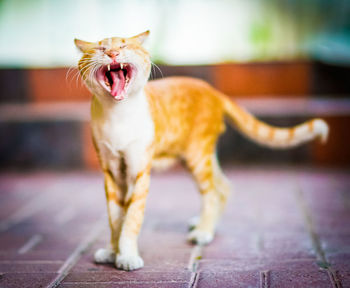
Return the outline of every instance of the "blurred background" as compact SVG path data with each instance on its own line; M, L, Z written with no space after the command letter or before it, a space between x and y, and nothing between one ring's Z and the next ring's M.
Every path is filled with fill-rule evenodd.
M98 165L90 138L89 121L89 101L91 96L78 78L75 67L80 56L73 43L73 38L94 41L113 36L131 36L150 29L151 35L146 45L159 69L154 68L152 78L174 75L184 75L202 78L237 101L260 118L274 125L294 125L312 117L323 117L329 122L331 129L329 143L324 146L314 143L286 151L273 151L250 143L229 127L219 142L219 155L224 164L277 164L310 165L330 167L350 166L350 137L348 132L350 121L350 0L249 0L123 0L30 0L0 0L0 170L52 169L97 169Z

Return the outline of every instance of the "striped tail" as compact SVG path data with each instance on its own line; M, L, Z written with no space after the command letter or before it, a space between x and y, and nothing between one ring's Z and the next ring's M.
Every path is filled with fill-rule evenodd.
M239 131L250 139L259 144L273 148L277 148L282 149L296 146L319 137L322 143L326 143L329 130L327 123L321 119L313 119L302 124L288 128L282 128L271 126L259 120L233 102L228 99L225 95L223 99L225 111L234 126L238 128Z

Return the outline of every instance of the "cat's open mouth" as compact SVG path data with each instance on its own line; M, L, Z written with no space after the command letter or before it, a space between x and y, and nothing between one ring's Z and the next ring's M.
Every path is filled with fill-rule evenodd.
M101 67L97 72L97 79L101 86L109 92L116 100L120 100L124 99L125 94L131 78L132 77L133 69L130 64L122 63L109 64Z

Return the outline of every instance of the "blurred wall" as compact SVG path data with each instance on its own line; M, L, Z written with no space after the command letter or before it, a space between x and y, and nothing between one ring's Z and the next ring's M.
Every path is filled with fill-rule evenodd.
M323 165L342 166L350 164L350 140L348 131L350 116L349 86L339 86L337 74L350 77L350 69L338 71L337 67L311 62L288 61L282 62L239 64L227 64L199 66L172 66L160 65L163 76L182 75L204 79L231 97L256 115L269 123L282 126L294 125L312 117L324 117L331 124L331 132L328 144L324 146L316 142L294 149L283 151L277 151L259 147L238 134L235 130L228 127L219 144L219 156L227 164L239 163ZM96 155L92 145L89 124L89 104L90 94L81 83L66 77L68 68L56 68L54 69L14 69L0 70L0 143L0 169L41 169L46 168L55 169L98 168ZM162 77L159 72L153 77ZM319 86L319 82L328 84Z
M89 106L90 94L81 82L75 68L79 55L73 44L73 37L91 41L111 36L129 36L151 28L151 37L146 45L162 73L154 66L152 78L175 75L183 75L204 79L264 120L274 125L293 125L312 117L324 116L331 125L330 142L325 146L314 143L286 151L274 151L256 146L242 137L230 127L219 142L219 155L225 163L258 163L348 166L350 162L350 137L348 131L350 123L350 67L349 63L350 43L350 1L340 0L336 2L328 0L303 1L251 0L222 0L129 0L125 1L89 0L1 0L0 8L0 169L59 169L98 168L97 159L92 146L89 125Z

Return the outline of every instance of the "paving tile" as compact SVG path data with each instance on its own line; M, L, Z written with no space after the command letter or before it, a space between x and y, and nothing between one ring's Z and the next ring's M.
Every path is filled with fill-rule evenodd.
M112 283L108 282L104 283L63 283L57 287L64 288L84 288L88 287L99 288L187 288L189 283L185 282L173 282L169 281L155 282L146 282L142 281L144 282L128 282Z
M55 226L62 224L65 219L61 216L67 216L67 207L73 212L73 220L82 213L87 220L92 219L88 217L99 215L99 209L104 203L103 186L97 178L86 176L80 174L75 175L65 174L58 174L55 178L51 175L44 176L34 175L33 177L39 183L35 183L19 175L20 181L14 180L11 186L9 184L10 180L5 181L5 187L19 193L19 191L33 191L32 196L23 198L24 203L19 203L19 208L11 214L7 215L9 217L1 218L0 228L6 221L12 225L16 225L20 221L32 220L36 226L43 226L41 224L55 224ZM101 190L101 197L91 196L96 194L97 189ZM85 207L91 207L92 204L97 209L90 211ZM66 222L71 219L66 218Z
M328 274L323 270L318 267L314 262L304 261L296 261L298 262L293 262L281 264L276 263L270 272L269 278L270 286L271 288L276 287L316 287L320 288L325 287L331 287L331 283Z
M98 219L105 217L106 227L93 245L81 255L59 287L188 287L191 275L187 268L193 247L186 242L188 218L198 213L200 205L199 194L190 177L181 170L154 175L147 205L145 221L139 239L141 255L145 262L145 268L130 273L116 270L113 265L96 265L93 261L93 253L97 248L105 247L109 239L102 175L93 173L37 173L30 176L10 174L0 185L8 193L15 192L8 198L0 191L0 199L15 204L7 213L0 215L0 222L11 216L16 205L26 205L37 191L43 201L35 212L26 214L0 235L0 287L9 287L2 283L10 283L11 287L44 287L57 276L56 272L91 230ZM344 287L349 286L349 260L350 234L344 225L349 217L346 203L348 181L345 176L326 172L320 174L310 171L301 175L292 170L238 168L226 170L228 177L235 185L236 192L230 199L214 240L211 244L203 248L202 258L198 260L198 270L197 287L258 287L263 277L271 287L331 287L330 274L316 266L317 258L296 194L295 178L301 180L303 193L318 239L335 274L341 281ZM24 253L18 252L37 233L42 237L40 242ZM21 198L20 193L24 190L28 191ZM13 271L20 272L15 278ZM329 177L335 179L331 184Z
M44 251L53 250L53 249L62 251L67 250L73 251L78 244L88 235L96 221L95 220L92 224L87 226L83 225L77 227L74 230L73 227L69 227L69 229L65 229L63 230L57 231L50 233L47 230L43 235L43 239L37 246L32 249L35 251Z
M296 230L300 231L303 227L303 220L299 213L294 193L296 187L294 178L283 173L279 172L278 177L272 173L265 173L249 174L242 177L237 176L234 172L228 171L227 175L234 185L232 196L227 206L223 219L224 225L235 225L229 230L232 231L239 225L245 225L249 226L254 225L254 228L260 228L260 230L279 230L288 227L288 230ZM240 224L235 221L238 217Z
M203 258L210 260L217 259L238 259L247 258L252 259L260 257L259 239L257 234L253 233L247 234L248 233L241 234L237 233L236 235L223 235L218 232L213 242L206 246L203 252Z
M63 262L64 261L53 261L55 262L49 261L10 261L3 262L5 261L0 261L0 273L38 273L57 272L60 267L62 266Z
M245 272L247 271L223 272L204 271L199 273L197 285L198 288L209 288L218 287L222 288L229 287L258 287L259 283L259 271L251 271Z
M201 260L199 265L201 273L212 273L216 272L221 273L225 272L228 275L235 275L236 273L244 275L251 275L250 272L254 275L259 275L259 272L268 271L268 277L269 287L330 287L331 283L328 275L326 271L322 270L316 265L314 261L306 259L302 260L280 262L273 259L246 260L238 260L234 261L226 260L211 261Z
M335 234L339 235L350 234L350 227L346 224L346 220L350 218L350 209L345 206L348 200L345 199L345 197L350 197L350 195L346 196L348 192L338 190L333 187L328 187L328 189L322 188L324 189L316 191L308 190L304 191L303 195L304 195L307 206L312 214L312 223L316 232L321 235L324 234ZM350 191L350 187L346 191ZM313 199L321 199L317 201Z
M332 233L330 234L323 234L319 235L321 246L327 256L335 256L339 254L350 253L350 234L345 234L341 235Z
M272 173L261 173L244 175L240 176L231 171L228 171L228 177L233 182L237 182L235 186L236 191L229 202L222 220L219 225L216 238L211 245L205 248L204 256L207 260L212 258L221 259L264 258L273 258L277 260L281 259L314 258L309 235L304 226L304 220L297 205L295 194L296 185L293 177L283 172L278 172L278 177Z
M25 244L28 238L26 235L22 235L8 234L10 233L4 234L0 234L0 241L1 245L0 248L1 248L0 252L10 251L13 250L17 251L19 248Z
M5 173L0 175L0 220L2 221L14 213L18 212L18 210L32 202L37 198L41 198L45 193L48 189L50 185L50 181L45 177L41 176L37 177L33 176L29 177L25 174L15 174Z
M334 272L336 278L338 278L341 283L343 287L350 287L350 252L346 252L348 253L340 253L336 255L328 256L327 260L331 263L331 268Z
M68 282L126 282L130 281L137 282L156 282L162 281L185 282L189 282L191 275L191 271L179 271L175 272L159 271L149 272L151 271L140 270L128 272L126 271L115 270L110 272L98 272L76 273L71 273L64 279L63 283Z
M285 261L291 259L315 259L315 254L313 250L312 244L310 239L306 232L302 233L291 231L283 231L281 232L273 233L269 233L263 234L262 251L262 257L267 258L273 259L276 261Z
M1 234L0 235L0 244L1 242L0 252L17 251L27 243L33 235L40 235L41 239L39 243L30 250L38 251L59 250L73 250L82 239L84 235L88 234L90 227L85 225L81 225L76 227L65 227L64 233L51 224L52 225L38 225L33 222L25 221L18 225Z
M345 214L349 217L350 213L349 206L349 197L350 181L346 180L342 177L333 177L327 174L325 175L323 174L319 175L317 174L306 179L305 175L299 175L298 177L302 191L304 192L303 195L308 206L314 212L316 217L331 217L335 213ZM313 200L317 199L317 201Z
M266 258L275 259L275 261L293 259L308 259L306 258L315 259L315 256L312 247L311 242L305 234L290 233L284 232L286 233L264 233L260 235L253 233L233 236L233 235L222 237L224 236L218 235L212 243L205 248L204 253L204 259L239 259L246 258L253 259Z
M40 260L45 261L63 261L68 258L71 252L72 251L62 250L55 250L57 249L46 251L27 251L29 252L23 254L19 254L17 248L16 250L8 251L0 250L0 261L36 261Z
M0 287L9 288L19 288L17 287L26 288L31 288L35 287L38 288L42 288L47 287L56 276L56 274L54 273L5 273L0 275Z
M263 270L268 266L264 263L264 259L239 258L233 259L208 259L204 258L199 261L199 271L216 272L229 272L238 271L242 272Z
M146 207L146 212L152 213L154 209L158 213L163 212L166 216L176 215L178 220L182 219L186 220L190 217L196 214L200 207L200 196L195 184L189 174L182 170L179 172L174 173L169 172L159 173L152 173L151 184Z

